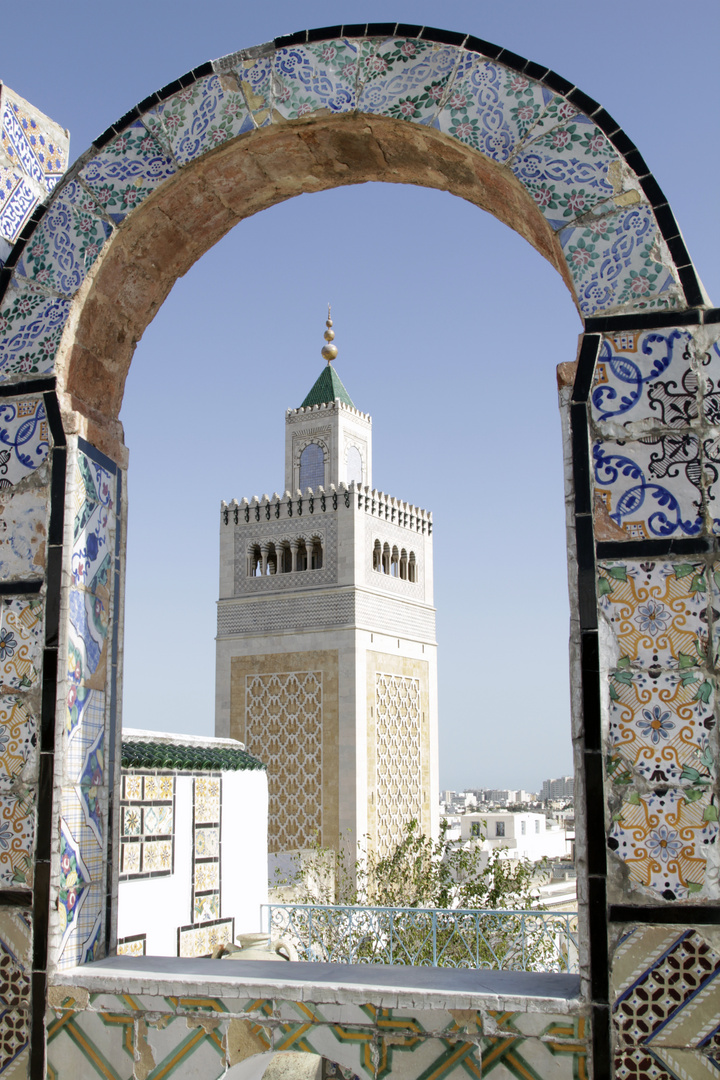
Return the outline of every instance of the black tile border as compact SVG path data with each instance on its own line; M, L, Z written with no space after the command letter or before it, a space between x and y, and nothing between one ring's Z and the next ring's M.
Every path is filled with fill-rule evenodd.
M597 543L597 560L635 559L640 558L687 557L717 554L720 550L720 538L709 536L699 536L690 538L681 537L677 538L621 541L601 541Z
M720 925L720 905L692 904L658 906L625 904L615 905L611 904L609 908L609 922L614 923L640 923L668 925L678 925L688 927L695 925Z

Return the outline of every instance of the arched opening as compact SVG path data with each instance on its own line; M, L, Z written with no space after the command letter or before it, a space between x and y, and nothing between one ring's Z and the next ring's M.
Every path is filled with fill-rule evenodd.
M298 542L297 558L296 567L297 571L305 571L309 568L308 549L305 541L302 537Z
M314 570L321 569L323 565L323 550L321 538L316 537L312 539L311 558L311 566L310 568Z
M376 539L373 546L373 570L377 572L382 572L382 553L380 541Z
M322 447L315 443L310 443L302 452L300 457L299 488L304 492L307 488L316 489L325 484L325 476L324 453Z
M351 445L348 449L346 458L347 466L347 483L363 484L363 467L362 456L359 449L355 446Z
M397 546L393 546L391 553L390 570L391 576L397 578L400 576L399 567L399 551Z

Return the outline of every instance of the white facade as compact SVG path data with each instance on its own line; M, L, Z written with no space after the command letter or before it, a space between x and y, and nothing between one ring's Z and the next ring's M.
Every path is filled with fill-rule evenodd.
M372 418L338 398L286 412L285 492L222 504L220 515L220 595L218 613L216 685L216 735L237 737L268 765L270 792L270 852L308 850L318 838L331 847L368 836L372 844L388 847L409 819L418 818L426 832L437 833L437 684L431 514L372 488ZM303 462L309 457L315 485L304 485Z
M545 815L528 812L468 813L460 817L462 842L483 838L482 847L487 851L497 848L506 849L508 858L520 859L525 858L535 861L545 858L562 858L571 853L571 844L564 829L556 826L548 826Z
M208 955L215 945L261 929L261 907L268 899L267 848L267 775L235 740L214 739L123 729L123 745L148 749L141 765L122 769L120 819L118 926L119 953L176 956ZM176 760L180 754L189 762L188 767L155 767L153 762ZM193 763L208 757L208 751L218 759L218 768L193 768Z

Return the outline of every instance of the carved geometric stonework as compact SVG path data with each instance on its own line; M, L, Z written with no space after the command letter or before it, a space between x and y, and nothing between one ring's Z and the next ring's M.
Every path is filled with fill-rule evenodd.
M422 789L421 700L419 679L381 673L377 673L375 702L376 712L376 784L378 811L377 850L381 856L388 855L401 838L405 824L413 819L420 821L422 806Z

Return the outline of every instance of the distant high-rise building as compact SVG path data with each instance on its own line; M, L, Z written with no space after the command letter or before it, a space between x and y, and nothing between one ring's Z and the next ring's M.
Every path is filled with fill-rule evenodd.
M543 782L541 794L541 800L544 801L550 799L573 798L574 780L573 776L564 776L556 779L548 779Z

